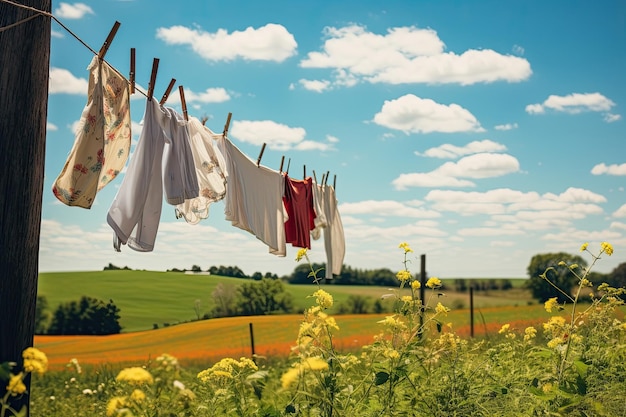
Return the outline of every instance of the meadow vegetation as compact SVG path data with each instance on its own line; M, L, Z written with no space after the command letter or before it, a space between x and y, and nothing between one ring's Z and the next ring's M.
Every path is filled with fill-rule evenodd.
M169 353L120 368L110 364L83 370L79 361L70 361L63 372L46 372L48 357L41 350L31 348L25 352L23 370L4 364L7 396L2 399L1 417L20 414L10 407L11 399L24 393L22 382L29 374L33 376L31 399L31 415L120 416L527 416L626 416L626 404L623 400L626 384L626 327L623 311L625 289L589 280L590 272L601 257L613 255L613 247L605 241L594 255L584 243L580 250L591 257L590 267L584 267L564 261L544 271L540 278L548 285L564 293L564 300L554 297L548 298L542 307L545 316L541 324L526 325L513 322L505 323L487 337L464 338L448 320L452 313L439 294L443 282L434 276L428 279L425 299L420 298L420 283L408 269L406 258L412 251L406 243L399 245L405 257L405 269L397 273L398 287L386 296L394 305L393 312L381 316L372 330L373 337L356 348L342 349L338 345L343 329L329 311L336 301L331 293L336 287L316 287L307 297L309 305L304 312L287 357L224 357L204 366L182 363ZM572 292L563 291L551 279L553 270L565 269L576 277L577 285ZM311 267L311 280L316 283L318 271ZM297 260L307 261L306 251L300 251Z

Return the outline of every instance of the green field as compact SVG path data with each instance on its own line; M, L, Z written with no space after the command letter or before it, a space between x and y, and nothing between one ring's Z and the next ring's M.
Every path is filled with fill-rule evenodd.
M83 295L107 301L111 298L120 309L122 332L132 332L153 329L154 325L177 324L197 319L195 308L198 299L201 316L212 309L211 293L219 283L237 285L247 281L243 279L206 275L191 275L178 272L165 272L122 270L108 270L106 271L43 273L39 274L38 294L46 297L51 313L61 303L79 300ZM514 289L507 291L476 292L474 298L474 308L483 308L501 306L525 305L534 303L529 294L519 287L523 280L513 279ZM383 295L392 292L390 288L369 286L347 286L334 285L325 287L333 294L336 306L344 302L352 293L377 299ZM300 312L314 303L308 296L318 288L314 285L295 285L285 284L286 288L293 296L296 309ZM469 307L469 293L456 293L447 289L447 284L453 280L444 280L444 286L440 293L445 294L438 299L448 306L457 305Z

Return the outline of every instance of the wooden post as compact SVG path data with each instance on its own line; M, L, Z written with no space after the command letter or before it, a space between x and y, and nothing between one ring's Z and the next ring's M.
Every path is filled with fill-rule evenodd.
M473 289L473 285L474 284L470 285L470 293L469 291L470 297L470 335L473 339L474 335L474 318Z
M44 172L50 53L51 18L41 15L0 33L0 249L0 363L9 361L17 363L17 371L21 370L23 365L22 353L25 348L33 346L37 290L39 249ZM32 11L0 1L0 28L9 25L34 15ZM30 403L30 378L25 379L27 390L23 395L9 398L10 405L18 410ZM51 0L20 0L19 3L50 13ZM0 388L0 398L6 394L6 383L1 383Z
M249 324L249 331L250 335L251 347L252 360L256 363L255 349L254 338L253 328L253 324L251 321Z
M422 313L420 316L420 332L419 336L422 337L422 328L424 321L423 315L424 315L426 305L425 307L424 303L425 299L426 275L426 255L422 253L421 257L420 274L420 297L422 304Z

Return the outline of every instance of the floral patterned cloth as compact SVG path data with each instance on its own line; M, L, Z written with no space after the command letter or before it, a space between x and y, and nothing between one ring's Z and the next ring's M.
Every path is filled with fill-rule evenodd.
M181 204L177 205L175 213L177 218L183 217L189 224L197 224L200 220L208 218L210 204L223 199L226 193L226 163L219 149L214 146L213 141L223 135L216 134L206 127L196 117L189 117L188 125L190 144L195 166L200 191L198 197L191 199L187 199Z
M87 68L90 72L87 103L82 113L76 133L75 140L64 167L54 183L52 190L57 199L66 205L90 208L94 201L96 193L115 178L123 168L128 158L131 140L131 128L129 90L128 82L105 62L95 56Z

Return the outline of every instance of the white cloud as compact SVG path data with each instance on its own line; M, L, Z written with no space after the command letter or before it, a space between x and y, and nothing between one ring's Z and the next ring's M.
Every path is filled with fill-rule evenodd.
M316 92L320 93L324 91L329 89L330 85L330 82L326 80L312 80L300 79L299 82L305 89Z
M610 228L613 229L619 229L626 230L626 223L618 222L613 222L610 224Z
M506 131L519 128L517 123L506 123L508 124L496 125L495 128L496 130L505 131Z
M482 82L492 82L502 80L513 82L523 81L531 75L530 64L525 59L509 55L503 55L491 50L468 50L458 55L453 52L444 52L445 45L434 30L414 27L398 27L388 29L385 35L368 32L364 26L352 25L339 28L327 27L324 31L326 39L320 52L310 52L299 64L305 68L327 68L335 70L337 84L343 83L347 86L354 85L358 79L374 83L402 84L407 83L427 83L431 84L452 83L467 85ZM347 78L351 83L344 83Z
M54 15L58 18L71 19L79 19L83 18L86 14L95 14L91 7L83 3L76 3L72 4L61 2L58 8L54 11Z
M326 138L329 143L336 143L340 141L338 138L332 135L327 135Z
M600 175L604 174L618 176L626 176L626 163L621 164L619 165L615 164L607 165L605 163L601 163L594 166L590 172L594 175Z
M586 94L575 93L564 96L551 95L542 103L531 104L526 106L526 112L530 114L539 114L543 113L547 110L553 110L559 112L563 112L571 114L576 114L587 111L600 112L609 112L615 103L603 95L597 92L595 93L584 93Z
M517 55L524 55L525 51L525 49L521 46L517 45L513 45L512 50L512 52L516 54Z
M612 123L621 120L621 115L617 114L607 113L604 116L604 121L608 123Z
M412 207L413 202L407 202L403 203L398 201L388 200L367 200L354 203L342 203L339 207L340 215L359 215L368 214L380 216L397 217L422 218L437 218L442 215L436 211L417 207Z
M207 88L204 92L198 93L194 92L188 88L184 88L185 102L189 104L192 103L220 103L228 101L232 98L224 88ZM179 89L177 87L169 97L167 101L168 104L181 104Z
M77 78L68 70L60 68L51 67L49 75L49 94L74 94L87 95L88 81L83 78Z
M612 216L616 218L626 218L626 204L625 204L620 207L614 212L613 212Z
M214 33L210 33L198 28L194 29L183 26L172 26L168 28L162 27L157 29L156 37L169 45L189 45L195 53L209 61L229 61L239 58L246 60L257 60L281 62L296 54L297 44L293 36L284 26L277 24L267 24L259 28L248 27L243 31L235 31L231 33L224 29L219 29Z
M264 143L271 149L282 151L290 150L290 149L303 151L316 150L325 151L333 149L332 143L325 143L317 141L305 140L306 134L306 129L299 127L292 127L279 123L270 120L256 121L243 120L234 122L230 130L230 136L245 142L260 146Z
M46 129L49 131L57 131L58 129L58 127L52 123L48 122L47 121Z
M457 146L450 144L446 144L433 148L428 149L422 153L416 152L416 155L421 156L437 158L444 158L451 159L470 154L478 153L506 151L507 147L503 145L486 139L482 141L473 141L462 147Z
M510 155L506 154L484 153L480 153L461 158L458 162L447 162L431 172L425 173L416 173L402 174L391 182L397 190L404 190L409 187L472 187L476 185L472 182L460 178L467 178L478 179L496 177L501 176L519 171L519 163L517 159Z
M61 32L53 30L51 30L51 36L54 38L64 38L64 34Z
M441 132L445 133L462 132L480 132L484 131L480 124L470 112L457 104L446 105L437 103L430 99L423 99L412 94L408 94L393 100L385 100L380 112L375 115L373 121L381 126L402 131L407 134L412 133L424 133Z

